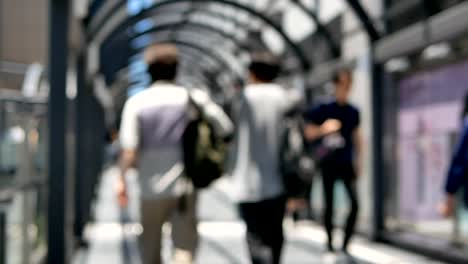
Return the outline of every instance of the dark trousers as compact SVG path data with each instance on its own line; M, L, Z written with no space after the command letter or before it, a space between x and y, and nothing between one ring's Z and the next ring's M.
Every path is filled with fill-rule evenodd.
M356 175L352 164L327 164L322 167L323 182L324 186L325 205L324 222L326 231L328 238L328 249L333 250L332 242L333 240L333 214L334 190L335 182L342 180L344 184L351 206L345 229L345 235L343 243L343 249L346 250L349 242L354 232L359 208L358 203L356 187Z
M276 198L253 203L241 203L239 206L241 216L245 222L247 227L247 242L251 259L253 264L279 264L284 240L283 227L283 219L285 211L286 201L285 197L280 197Z

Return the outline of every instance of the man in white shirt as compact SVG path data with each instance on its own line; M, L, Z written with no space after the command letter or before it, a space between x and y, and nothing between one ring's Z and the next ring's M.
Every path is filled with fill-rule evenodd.
M199 92L192 92L190 100L188 90L175 84L178 62L177 50L175 46L167 44L158 44L147 49L145 57L153 83L149 88L128 99L124 107L120 132L120 139L122 148L121 163L121 175L118 186L118 192L121 205L126 205L128 198L125 176L130 167L136 166L139 174L138 179L141 191L141 222L144 230L140 238L140 244L143 264L161 263L161 244L162 226L166 221L171 220L172 226L172 237L175 250L173 257L174 263L191 263L197 245L196 192L193 188L191 182L184 176L182 136L191 118L192 113L189 101L195 101L207 119L213 125L215 134L222 137L230 134L232 130L232 124L222 110L210 100L206 93Z
M280 85L273 83L280 71L279 62L270 53L256 53L253 58L250 68L249 84L242 92L237 117L237 132L235 137L236 163L233 173L233 194L239 205L240 214L247 226L247 241L251 257L253 263L279 264L284 239L282 225L285 210L286 200L284 186L279 169L279 161L280 139L284 128L285 114L300 101L300 94L285 90Z

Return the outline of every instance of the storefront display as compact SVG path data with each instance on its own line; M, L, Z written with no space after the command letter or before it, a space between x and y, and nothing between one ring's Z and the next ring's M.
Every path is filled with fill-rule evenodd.
M445 179L457 138L457 133L461 123L461 107L464 96L468 89L468 74L468 62L464 62L412 74L401 79L398 86L398 95L396 123L398 127L396 137L397 146L395 150L397 166L397 190L398 194L394 196L397 203L397 218L401 225L410 227L417 232L440 237L450 237L454 228L452 219L444 219L437 213L437 206L443 200Z

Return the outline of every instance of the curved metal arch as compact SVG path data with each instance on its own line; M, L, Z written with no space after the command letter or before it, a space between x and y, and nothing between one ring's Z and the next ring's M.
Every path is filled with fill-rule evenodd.
M222 84L220 84L217 80L210 78L207 77L207 72L199 71L195 71L197 72L190 72L188 75L192 78L196 78L208 88L212 90L214 92L221 91ZM137 79L142 79L148 74L143 72L140 72L133 76L137 76L136 80L129 81L130 85L129 86L133 85L142 84L142 81ZM197 61L193 60L191 61L194 63ZM149 85L146 82L145 85ZM211 89L214 88L216 89Z
M324 36L325 40L329 43L329 47L332 54L336 57L338 57L340 53L340 49L339 45L336 41L332 36L328 29L322 24L320 20L315 13L310 10L299 0L290 0L289 2L296 5L299 8L316 24L318 33ZM204 9L197 7L195 11L198 13L206 14L207 15L224 19L229 19L229 21L237 24L237 26L242 28L248 26L248 24L243 24L238 20L231 16L226 16L209 9ZM186 10L181 10L181 12L185 12L190 9L184 9Z
M198 50L188 49L185 47L181 47L183 48L179 48L179 54L181 54L184 58L191 57L189 58L194 58L198 60L198 62L203 61L201 62L206 62L208 63L204 65L209 65L210 67L205 69L210 70L210 68L218 68L223 64L220 58L212 57L208 56L205 54L200 53ZM136 55L132 55L130 60L142 60L142 54L134 54ZM229 67L226 69L230 71Z
M141 37L145 37L155 33L163 31L167 31L172 32L171 36L175 36L182 35L189 37L198 33L203 33L200 31L195 31L191 29L201 29L207 32L203 35L203 39L210 44L219 43L217 42L224 43L228 42L233 45L233 49L229 49L229 56L235 58L237 54L242 51L248 51L248 46L244 45L243 43L232 38L233 36L223 31L219 31L215 28L203 24L188 22L184 22L180 23L161 24L141 34L132 37L133 40L136 40ZM227 51L223 49L223 45L212 45L213 47L217 47L213 50L220 50L218 51L226 53ZM241 62L237 62L233 65L245 66ZM208 38L207 34L213 35L214 36ZM194 40L203 40L200 38L194 38ZM176 31L171 31L171 29L176 29ZM214 35L219 36L220 37L215 37Z
M205 59L209 57L205 56L206 55L198 56L198 54L194 54L192 58L188 61L189 66L187 65L181 65L181 69L190 70L188 75L193 75L194 72L198 73L203 80L207 87L207 88L216 87L216 89L211 91L218 92L223 91L222 87L226 87L225 83L220 83L217 77L223 74L227 74L228 78L229 78L228 82L228 86L234 87L237 80L236 80L232 74L228 74L227 71L217 68L211 68L192 67L190 66L200 64L200 59ZM211 78L214 74L216 78ZM213 62L216 64L218 62ZM231 69L226 69L229 71ZM190 67L192 68L186 68Z
M198 70L193 70L184 75L181 75L180 79L194 78L199 80L199 82L203 83L207 89L208 89L212 92L223 92L222 86L223 88L224 86L223 84L219 82L217 78L212 78L209 76L210 72L202 72Z
M152 44L161 43L172 43L176 45L181 46L192 48L192 49L197 50L206 56L208 56L215 60L219 62L222 67L226 69L231 69L231 71L235 77L234 79L236 83L243 84L244 82L244 76L241 76L236 73L238 72L233 71L228 62L227 62L220 56L208 47L203 46L198 43L195 43L187 41L175 39L168 39L170 38L166 39L152 41ZM131 54L135 55L138 53L142 52L143 48L135 50ZM123 68L119 69L120 70Z
M164 40L165 38L170 40L175 38L181 40L186 40L190 42L194 42L210 50L220 58L222 58L230 68L232 72L236 72L239 76L243 76L245 68L237 58L234 52L225 52L225 50L219 48L215 49L210 45L201 45L202 43L206 43L206 39L191 30L184 28L179 28L177 35L172 34L170 33L174 33L169 29L163 28L156 28L152 34L153 35L145 35L141 38L148 38L147 42L143 43L138 47L134 48L137 52L142 50L151 45L151 40L159 37L160 32ZM170 34L164 35L162 34L166 32Z
M292 41L282 28L265 15L255 9L241 3L228 0L192 0L195 3L208 3L210 2L222 4L243 10L258 18L275 30L279 34L292 50L300 63L303 70L308 70L310 67L310 62L308 61L302 48ZM111 33L108 35L113 35L115 32L122 31L144 18L151 16L151 12L161 7L177 3L186 2L191 0L163 0L152 4L152 5L135 15L129 17L124 21L119 21L117 27L112 29ZM98 23L97 29L92 29L88 36L88 40L93 40L99 32L99 29L105 25L106 21L102 21L101 23ZM120 2L110 13L114 13L123 8L124 3ZM108 37L110 36L104 36L104 42Z
M189 21L190 17L198 15L206 16L207 18L211 18L222 19L227 21L231 23L237 28L242 29L246 29L246 34L249 29L250 23L243 23L234 17L232 16L227 16L205 8L198 7L191 10L190 9L178 10L163 10L164 6L159 12L153 12L150 17L154 19L160 18L161 15L172 16L179 13L182 14L186 13L187 19L184 18L179 21ZM224 31L220 28L216 28L212 25L211 28L215 28L217 32L218 31ZM108 40L112 41L113 37L111 35ZM121 37L126 32L122 32L120 35ZM196 23L200 23L192 20L191 22ZM115 37L119 39L119 36ZM152 26L155 27L156 25ZM203 24L206 25L208 24Z
M223 91L222 86L227 88L236 86L236 80L229 75L228 86L224 83L220 83L217 78L210 78L214 75L217 76L221 73L206 68L198 67L191 71L187 71L188 68L186 68L181 65L180 67L181 73L185 73L179 76L191 75L190 76L196 75L197 78L204 83L206 87L210 89L211 91L216 92ZM119 77L119 79L132 80L136 83L141 83L147 85L151 84L143 82L145 78L149 75L145 71L141 71L132 74L131 77L127 75ZM195 58L185 58L184 60L193 65L199 64L199 60ZM117 78L114 82L118 80Z
M182 57L182 61L187 59L188 60L195 64L200 64L199 68L206 72L210 72L216 69L220 68L229 72L233 71L229 68L224 68L223 63L221 59L210 57L205 54L201 54L198 50L194 50L188 47L179 47L179 53ZM129 67L131 66L126 66L117 72L129 72ZM141 71L133 72L133 73L138 75L144 73L146 74L146 69ZM133 56L142 56L140 54Z
M321 22L316 13L312 12L304 3L299 0L289 0L289 3L296 5L299 9L303 11L315 24L317 28L317 32L322 35L329 44L330 50L334 57L338 57L340 53L340 47L338 43L334 40L332 35L325 25L321 23ZM202 11L206 11L206 14L209 14L210 16L222 18L227 19L225 18L230 18L230 22L233 22L237 24L237 26L245 26L249 24L242 24L237 20L232 17L224 16L211 10L207 9L203 9L197 8L196 10L197 12Z
M161 31L161 30L180 29L180 27L189 27L201 29L208 31L206 32L211 32L217 35L222 37L222 38L230 40L239 50L248 50L249 46L245 44L238 40L235 36L217 28L206 24L192 21L181 20L180 22L172 22L164 24L159 24L154 26L142 32L137 33L129 37L131 41L149 34ZM223 39L217 39L211 39L215 41Z
M329 44L329 47L331 52L334 57L338 57L340 54L340 50L339 45L333 38L331 34L327 28L320 22L320 20L317 15L306 7L304 3L299 0L290 0L291 2L296 4L299 8L313 20L316 25L317 29L317 32L322 35Z
M200 51L201 56L198 56L203 59L209 58L213 62L219 66L223 66L227 70L225 71L231 72L231 76L235 76L234 81L244 80L243 73L240 72L239 69L236 70L237 67L231 65L234 65L230 63L226 60L225 60L224 56L218 55L223 51L219 51L214 57L212 54L202 53ZM138 52L144 49L149 43L145 43L139 48L129 54L129 58L136 56ZM153 31L156 33L159 31L164 31L171 32L166 28L162 27ZM193 31L187 30L186 34L180 34L181 37L188 37L187 33L193 35ZM113 75L119 71L123 68L119 68L109 74ZM192 39L202 42L204 39L194 38ZM147 36L149 37L148 42L151 42L152 40L151 36ZM157 37L157 35L153 33L154 37L153 38ZM233 55L231 59L235 59ZM168 36L162 36L168 38L169 40ZM189 37L190 42L192 42L190 39ZM184 33L184 31L180 32Z
M198 72L192 72L189 74L184 76L189 76L191 79L195 79L205 87L211 91L212 92L222 92L222 87L226 86L218 82L220 81L204 76L207 74L202 72L196 71ZM143 83L139 80L129 80L126 78L122 78L118 80L116 80L112 83L116 83L123 80L127 83L126 87L127 86L126 90L132 86L137 86L135 85L144 86L148 86L148 84L147 83ZM142 78L147 74L145 73L138 73L137 75ZM122 93L127 93L123 91L117 96L122 96ZM197 86L192 86L195 87Z
M201 70L203 72L210 72L216 69L212 66L214 65L219 66L219 63L213 60L208 62L206 58L210 58L206 56L199 56L187 51L186 49L179 49L179 56L182 62L188 61L190 63L196 64L194 63L200 64L197 68ZM138 78L139 77L147 74L147 69L143 70L131 71L131 74L130 71L130 66L127 66L127 67L120 70L119 72L123 71L126 74L118 78L128 79L132 79L136 77ZM205 67L207 66L209 62L209 67Z
M237 39L235 35L227 32L221 29L207 24L189 20L182 20L179 22L175 22L160 24L154 26L142 32L137 33L129 37L132 39L139 37L146 34L151 33L158 27L165 27L169 28L186 26L198 28L215 33L218 35L230 40L237 46L241 49L248 49L248 46L243 43Z
M210 40L217 41L226 41L226 39L233 43L235 47L234 54L238 54L237 51L243 50L247 50L250 48L237 38L235 34L230 34L227 32L213 26L203 23L187 20L182 19L178 22L172 22L165 24L159 24L152 27L142 32L137 33L130 37L131 39L135 40L141 37L157 32L165 30L169 30L172 28L182 29L186 30L186 27L205 30L208 32L218 35L221 38L210 37ZM176 34L177 30L173 33Z
M359 0L346 0L346 1L351 7L365 29L367 33L370 38L372 43L374 43L380 39L382 37L382 33L376 28L370 16L367 12L362 5Z
M224 68L226 71L230 72L232 76L235 76L234 80L241 83L245 79L242 73L241 73L230 63L228 61L225 57L220 55L221 50L217 52L211 49L207 46L194 42L190 39L187 41L182 40L184 39L175 39L177 40L185 42L189 42L202 48L209 51L202 51L199 49L196 50L202 55L198 56L202 59L205 58L210 58L214 62L220 67ZM166 35L159 36L156 31L148 40L148 43L143 44L129 53L130 58L137 55L145 49L149 45L153 43L165 42L169 42L173 39ZM114 72L118 72L123 68L119 68ZM193 34L192 31L187 31L187 33ZM161 32L167 29L160 29ZM181 34L180 37L186 36ZM200 38L197 42L201 42Z
M208 58L210 60L210 64L222 67L219 62L212 58L204 55L200 56L199 55L184 48L180 48L179 50L182 61L187 61L191 64L195 65L198 64L196 68L201 75L205 75L205 73L212 73L214 69L213 67L204 67L205 63L200 63L201 60L205 60L206 62ZM147 74L146 71L139 71L135 73L133 73L132 77L138 77L143 76ZM212 83L217 83L216 79L212 81L205 77L203 81L208 84ZM121 77L119 78L129 79L129 73L128 73ZM231 78L231 81L235 82L235 80ZM221 87L220 83L216 86ZM129 72L128 66L126 72ZM124 70L125 72L125 69L121 69ZM230 69L225 69L228 70Z
M226 87L226 83L220 82L218 78L211 78L211 74L218 75L223 73L221 72L216 72L209 69L200 67L195 67L193 70L182 76L190 76L190 78L194 78L206 88L215 93L222 93L225 89L222 88L229 88L230 85L232 89L235 85L234 82L236 81L231 78L228 80L228 84ZM142 79L148 75L144 71L133 73L132 77L137 77L132 79L131 81L128 74L122 75L114 80L113 84L114 83L118 82L123 80L129 83L128 86L142 84ZM189 61L187 62L194 65L199 63L200 61L198 56L189 54L186 49L180 49L181 55L184 54L184 60ZM206 56L201 56L206 59Z

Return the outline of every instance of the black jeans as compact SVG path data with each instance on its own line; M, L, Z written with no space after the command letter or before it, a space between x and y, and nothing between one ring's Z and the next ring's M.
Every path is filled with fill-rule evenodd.
M241 203L239 206L240 214L247 226L247 242L251 259L253 264L280 264L281 254L284 241L283 226L282 227L286 204L286 198L282 197L251 203Z
M324 221L326 231L328 238L328 249L333 250L332 242L333 240L333 214L334 190L335 182L342 179L349 199L350 199L351 209L347 221L345 229L345 235L342 248L346 250L349 242L354 232L359 208L356 187L356 174L352 164L324 164L322 167L323 182L324 186L325 206Z

